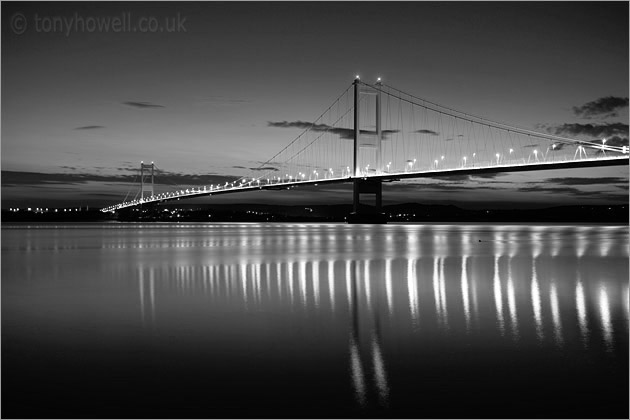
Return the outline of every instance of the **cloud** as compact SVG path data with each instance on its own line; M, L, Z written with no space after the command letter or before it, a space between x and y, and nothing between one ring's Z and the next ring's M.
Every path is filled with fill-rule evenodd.
M543 193L564 194L568 194L582 196L588 196L600 194L600 192L589 192L580 190L575 188L567 187L551 187L539 185L535 185L531 186L521 187L516 190L519 192L536 192Z
M506 175L502 173L480 173L478 174L458 174L437 176L433 176L425 179L448 181L454 183L474 182L473 183L479 182L478 179L482 179L486 180L490 179L494 179L498 177ZM483 181L487 183L489 181Z
M2 170L2 186L26 186L30 185L39 186L46 184L60 184L71 185L84 184L90 182L138 183L137 174L123 175L102 175L90 173L51 173L8 171ZM158 184L175 187L179 185L206 185L217 183L232 182L240 177L214 174L189 174L158 171L155 176L155 183Z
M333 127L326 124L317 124L301 121L296 121L290 122L284 121L276 122L268 121L268 126L278 128L290 128L309 129L315 132L328 132L339 135L341 139L345 139L352 140L354 137L354 129L337 127ZM383 139L392 134L399 132L399 130L382 130ZM361 130L361 134L368 134L375 135L376 131Z
M628 180L624 178L618 177L606 177L596 178L574 177L565 177L561 178L550 178L545 181L551 183L569 186L570 185L579 185L581 186L588 185L611 184L627 182Z
M122 102L122 104L133 108L139 109L160 108L164 108L164 106L163 105L155 104L148 102L143 102L130 101L126 102Z
M617 110L628 107L629 99L620 97L607 96L595 100L578 107L573 107L573 111L576 116L588 119L595 117L603 118L619 116Z
M267 167L250 168L248 169L255 171L279 171L279 169L274 167L266 166Z
M74 128L74 130L89 130L102 129L106 127L99 125L88 125L86 126L82 126Z
M487 191L494 191L501 190L501 188L485 184L480 185L473 182L465 182L466 180L465 176L459 176L454 179L450 178L451 179L443 178L451 182L448 182L404 182L388 184L386 194L393 192L397 192L401 193L406 191L411 192L447 191L452 192L456 192L458 191L466 193L473 191L478 191L482 190Z
M438 136L439 134L439 133L432 130L426 129L419 129L421 130L416 130L415 133L423 134L427 134L435 136Z
M549 126L545 129L552 134L570 136L587 136L592 138L611 137L616 136L625 137L627 141L629 125L627 124L617 122L617 123L588 124L572 123L567 123L556 126Z

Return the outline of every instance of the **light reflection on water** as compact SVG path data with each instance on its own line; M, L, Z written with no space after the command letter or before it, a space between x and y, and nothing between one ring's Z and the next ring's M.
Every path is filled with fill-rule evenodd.
M415 385L401 383L397 355L407 361L407 370L421 372L424 364L403 355L432 348L447 350L473 348L482 351L499 348L534 352L546 347L573 353L579 360L600 349L607 355L627 351L628 329L628 227L425 225L354 226L339 225L198 225L182 226L143 225L133 228L108 225L81 229L63 228L42 230L7 228L2 231L2 264L3 302L19 317L33 309L27 302L13 305L10 297L42 295L52 286L59 288L48 299L60 298L72 302L86 297L72 290L88 288L94 305L124 301L125 315L110 321L116 325L137 325L146 333L167 337L186 320L219 331L244 328L242 314L273 314L296 326L296 330L274 332L282 338L274 351L287 352L282 345L319 330L327 352L346 354L346 378L358 407L393 407L401 388ZM232 348L256 347L255 338L237 337ZM3 311L3 327L15 318ZM341 341L335 332L345 330L347 339ZM282 328L268 319L266 329ZM312 354L312 359L322 361L323 355ZM10 333L22 334L19 329L9 328Z

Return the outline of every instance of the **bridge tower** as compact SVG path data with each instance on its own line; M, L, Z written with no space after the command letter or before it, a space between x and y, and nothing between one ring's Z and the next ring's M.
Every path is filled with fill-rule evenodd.
M358 75L354 81L354 123L353 172L355 178L353 182L353 211L348 218L348 223L385 223L385 216L381 213L382 203L382 180L369 180L370 165L377 174L382 172L382 147L381 106L381 93L380 89L381 84L380 77L376 84L376 89L361 83ZM375 95L375 131L361 130L361 115L360 111L361 95ZM375 199L375 206L369 209L361 205L361 194L373 195ZM366 153L361 153L362 149L368 152L370 157L366 157ZM375 153L369 153L370 149Z
M141 197L142 201L145 197L145 192L147 197L154 196L154 174L155 166L153 161L151 164L145 164L141 161L140 173L141 191ZM150 183L148 181L150 177ZM146 174L144 173L146 169Z

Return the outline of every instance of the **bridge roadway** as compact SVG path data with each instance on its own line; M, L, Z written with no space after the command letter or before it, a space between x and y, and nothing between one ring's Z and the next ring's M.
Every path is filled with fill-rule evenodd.
M431 170L383 173L367 175L320 179L270 183L229 187L223 187L185 192L180 191L160 194L140 200L135 200L118 204L101 209L104 212L112 212L124 208L147 204L216 195L261 190L279 190L290 189L297 186L316 186L322 184L349 183L357 179L364 180L372 180L386 182L392 182L404 179L431 178L436 176L443 177L453 175L469 175L495 173L504 173L564 169L629 165L629 156L625 154L621 156L590 158L563 161L497 164L482 166L477 165L448 169L439 169Z

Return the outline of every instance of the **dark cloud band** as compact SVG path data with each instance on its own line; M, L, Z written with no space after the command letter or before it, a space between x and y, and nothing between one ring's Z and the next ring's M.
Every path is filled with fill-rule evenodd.
M578 107L573 107L574 115L584 118L589 118L598 117L602 118L618 116L618 110L628 107L629 99L620 97L607 96L587 103Z
M572 123L567 123L557 126L548 127L547 130L552 133L557 135L576 136L586 136L598 138L605 137L611 137L615 136L628 138L628 124L620 123L588 124Z
M123 105L138 109L163 108L165 107L162 105L145 102L128 101L122 103Z
M334 134L339 135L341 139L345 139L350 140L354 138L354 129L338 127L333 127L326 124L317 124L301 121L297 121L289 122L285 121L275 122L269 121L267 126L278 128L290 128L309 129L315 132L328 132ZM399 130L382 130L383 137L386 138L390 135L399 132ZM375 135L376 131L361 130L361 134L370 135Z
M106 127L99 125L86 125L88 126L83 126L77 127L73 130L89 130L102 129Z

